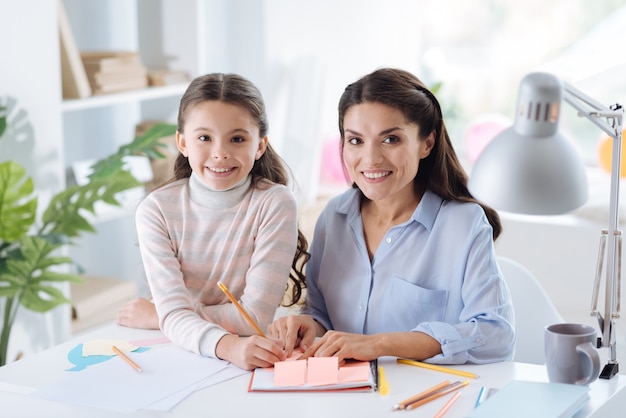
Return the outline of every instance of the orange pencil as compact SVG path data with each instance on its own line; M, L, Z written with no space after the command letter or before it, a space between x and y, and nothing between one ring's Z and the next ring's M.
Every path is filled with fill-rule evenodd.
M445 395L468 385L469 381L467 380L463 382L458 381L449 385L440 391L436 392L429 396L416 402L410 404L406 406L406 409L413 409L425 404Z
M452 396L436 414L433 418L442 418L445 414L452 406L460 396L460 392L457 392Z
M262 338L267 336L264 333L260 328L248 314L238 302L222 282L217 282L219 287L225 294L229 299L242 314L244 317Z
M432 387L400 402L393 407L394 410L399 410L406 409L406 406L425 398L450 385L449 380L445 380L439 384Z
M137 372L142 373L142 368L138 365L125 354L120 349L113 345L111 350L115 353L135 369Z

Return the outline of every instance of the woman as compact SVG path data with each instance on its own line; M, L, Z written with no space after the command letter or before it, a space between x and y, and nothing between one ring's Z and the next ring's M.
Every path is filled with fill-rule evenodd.
M370 360L382 356L397 356L444 364L485 363L512 359L515 343L513 309L509 293L497 264L494 241L501 232L499 217L494 210L476 201L467 190L467 176L457 158L444 124L441 108L433 94L412 74L396 69L379 69L345 88L339 103L339 125L344 169L353 181L353 188L331 200L318 219L311 248L311 257L307 270L307 298L304 314L278 319L268 329L270 335L281 340L288 355L296 348L304 350L304 356L336 356L342 359Z

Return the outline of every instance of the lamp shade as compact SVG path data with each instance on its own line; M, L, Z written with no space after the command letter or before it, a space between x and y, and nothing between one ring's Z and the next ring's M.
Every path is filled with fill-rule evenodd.
M557 129L562 96L562 85L556 76L545 73L533 73L526 76L520 84L517 112L514 125L504 130L490 142L480 155L472 170L468 185L471 193L479 200L499 210L516 213L535 215L552 215L565 213L581 206L587 199L587 180L583 162L573 143Z

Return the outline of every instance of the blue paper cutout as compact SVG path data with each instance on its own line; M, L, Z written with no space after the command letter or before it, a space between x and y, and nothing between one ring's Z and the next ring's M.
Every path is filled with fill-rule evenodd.
M72 349L68 354L68 360L76 366L65 371L80 371L91 365L103 362L115 357L115 355L97 355L83 356L82 353L83 347L82 342ZM144 352L150 349L149 347L140 347L132 352L136 353Z

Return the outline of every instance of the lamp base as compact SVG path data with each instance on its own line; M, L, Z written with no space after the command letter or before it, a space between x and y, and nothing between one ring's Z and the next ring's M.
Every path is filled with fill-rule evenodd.
M610 379L617 374L618 374L619 370L619 364L617 363L609 363L604 366L604 367L602 371L599 376L600 379Z

